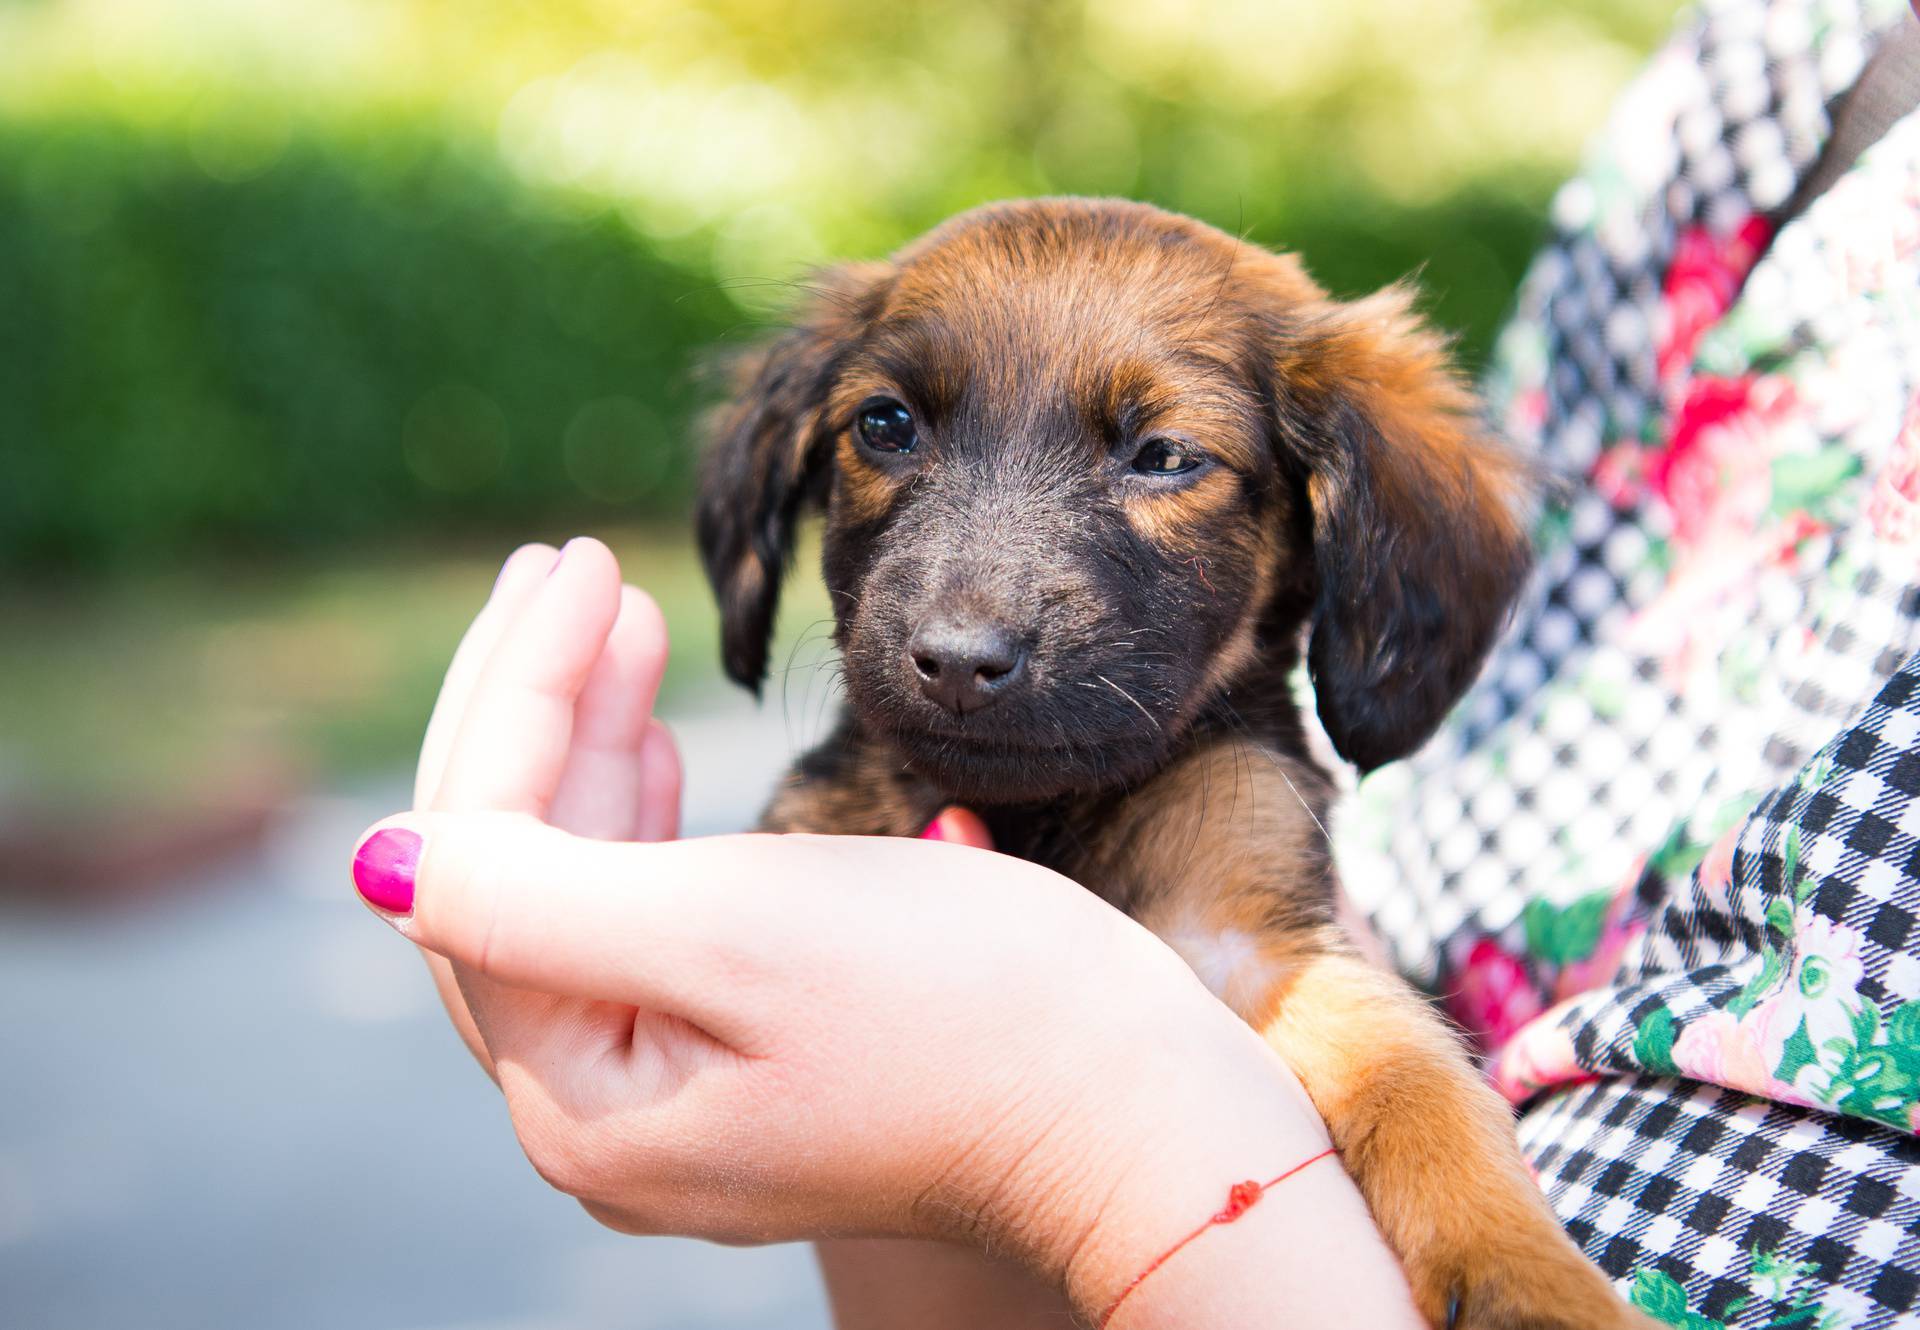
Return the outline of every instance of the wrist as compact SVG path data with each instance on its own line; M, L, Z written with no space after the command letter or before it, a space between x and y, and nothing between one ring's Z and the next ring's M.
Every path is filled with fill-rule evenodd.
M1130 1282L1172 1243L1223 1208L1234 1183L1265 1182L1329 1147L1326 1129L1291 1071L1231 1012L1197 989L1195 1002L1166 1004L1134 1023L1114 1022L1121 1031L1110 1066L1089 1079L1088 1093L1060 1121L1069 1124L1032 1149L1001 1194L996 1239L1014 1246L1046 1278L1065 1290L1075 1309L1090 1322L1097 1320ZM1326 1161L1342 1185L1351 1189L1335 1162Z
M1134 1284L1184 1238L1227 1207L1236 1184L1269 1182L1330 1148L1327 1131L1288 1068L1247 1030L1246 1049L1209 1076L1189 1076L1178 1061L1162 1064L1181 1072L1154 1078L1152 1118L1157 1128L1135 1140L1131 1156L1109 1177L1087 1188L1095 1203L1079 1215L1081 1233L1063 1271L1063 1283L1073 1307L1090 1323L1097 1323L1127 1293L1130 1315L1154 1300L1154 1291ZM1194 1241L1211 1245L1220 1233L1202 1231ZM1340 1165L1329 1159L1316 1166L1338 1173Z

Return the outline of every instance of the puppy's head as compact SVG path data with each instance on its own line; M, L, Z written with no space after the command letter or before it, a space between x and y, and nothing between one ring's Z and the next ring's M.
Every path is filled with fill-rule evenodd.
M1312 620L1308 659L1322 723L1344 757L1367 770L1410 752L1430 734L1478 668L1527 566L1528 469L1477 426L1472 399L1397 290L1352 303L1331 301L1296 262L1147 206L1112 201L1050 200L989 206L951 220L888 262L830 271L792 328L742 359L734 400L716 416L698 516L702 551L722 607L725 662L732 677L757 688L796 521L807 506L825 506L824 563L852 707L951 797L984 804L1028 802L1135 779L1155 769L1200 714L1264 661L1292 658L1303 618Z

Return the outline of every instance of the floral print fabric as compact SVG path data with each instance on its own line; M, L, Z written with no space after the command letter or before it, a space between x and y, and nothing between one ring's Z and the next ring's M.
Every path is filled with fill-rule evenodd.
M1577 1238L1648 1313L1677 1326L1920 1326L1920 1212L1894 1222L1920 1195L1911 1138L1920 1091L1920 871L1920 592L1920 115L1901 121L1799 217L1781 213L1832 130L1829 114L1905 5L1868 0L1713 0L1692 17L1628 92L1583 172L1555 200L1556 241L1538 258L1488 376L1495 418L1569 482L1540 530L1541 565L1509 636L1444 732L1418 756L1363 783L1339 829L1344 878L1403 969L1429 983L1487 1054L1494 1083L1528 1111L1521 1130L1550 1198ZM1765 1186L1762 1143L1792 1137L1796 1162ZM1699 1120L1680 1140L1642 1127Z

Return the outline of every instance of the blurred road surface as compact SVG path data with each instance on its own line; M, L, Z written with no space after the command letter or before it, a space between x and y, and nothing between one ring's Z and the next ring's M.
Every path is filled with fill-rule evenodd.
M352 838L369 820L402 806L405 784L386 785L293 808L261 855L129 910L92 916L0 915L0 1330L822 1330L827 1324L817 1278L805 1248L731 1250L680 1240L622 1238L601 1229L538 1180L518 1153L502 1106L446 1025L418 960L352 899L344 869ZM688 833L744 827L797 743L818 728L775 703L759 714L737 700L675 723L688 759Z

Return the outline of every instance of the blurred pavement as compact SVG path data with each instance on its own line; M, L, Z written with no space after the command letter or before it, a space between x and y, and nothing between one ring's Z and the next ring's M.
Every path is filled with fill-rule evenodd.
M403 805L403 781L293 808L259 857L109 915L0 914L0 1328L16 1330L169 1330L173 1327L314 1330L815 1330L827 1324L816 1273L804 1247L729 1250L688 1241L623 1238L600 1228L538 1180L517 1151L503 1107L446 1024L420 962L353 900L344 868L353 837L372 819ZM755 713L740 695L673 722L688 763L687 831L697 835L746 826L796 746L822 723L779 701Z

